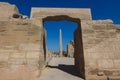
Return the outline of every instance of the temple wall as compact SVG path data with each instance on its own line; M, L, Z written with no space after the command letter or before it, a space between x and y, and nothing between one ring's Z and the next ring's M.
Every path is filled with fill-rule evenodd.
M50 21L51 20L65 20L72 21L78 23L78 27L74 33L75 51L75 65L76 67L79 71L81 76L87 80L108 80L106 79L113 80L108 78L110 77L108 76L120 76L120 44L119 46L120 40L120 29L115 27L116 25L110 20L92 20L91 12L89 8L84 9L66 8L32 8L31 11L31 15L30 19L23 19L23 16L19 14L19 12L16 6L6 3L0 3L0 80L18 80L16 79L25 80L35 80L39 74L42 69L47 63L51 58L51 52L48 51L46 45L46 33L44 27L44 21L46 20Z
M0 21L1 19L5 21L6 21L10 20L13 16L13 14L19 14L18 8L14 5L10 5L9 3L1 2L0 3Z
M108 77L109 76L119 76L120 74L120 64L119 66L120 58L120 54L119 56L120 48L119 50L120 46L119 44L120 40L120 35L119 31L115 28L115 26L111 20L100 20L96 21L82 21L81 25L82 27L82 33L83 43L84 53L85 67L85 71L86 79L90 80L89 79L89 75L99 75L100 71L101 72L106 76ZM96 79L97 80L98 80L97 76Z
M41 27L34 24L31 23L33 23L32 20L19 20L15 21L13 20L11 21L0 21L0 80L12 80L16 79L27 80L33 80L38 76L39 76L41 70L45 64L44 59L43 41L43 29ZM6 76L8 77L3 77ZM7 67L7 71L6 69ZM2 72L2 76L1 74Z

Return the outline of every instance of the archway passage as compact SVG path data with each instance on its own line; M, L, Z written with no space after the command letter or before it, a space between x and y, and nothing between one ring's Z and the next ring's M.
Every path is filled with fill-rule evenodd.
M78 62L78 58L79 60L78 56L74 55L75 59L75 65L77 70L78 68L79 73L77 73L81 75L78 75L84 78L85 77L84 68L84 62L83 49L82 39L81 28L80 19L76 18L74 18L64 15L60 15L58 16L48 16L44 18L43 19L43 23L46 21L58 21L65 20L77 23L78 24L78 28L75 30L74 35L75 48L75 52L73 53L78 54L82 55L81 56L81 60L82 58L81 62L79 59L80 62ZM46 59L48 59L46 55L48 55L48 54L47 50L43 51L47 53L45 53ZM59 66L58 67L54 66L56 68L59 68ZM78 65L80 64L83 66ZM49 66L52 67L53 67L53 66ZM60 65L62 64L58 64Z

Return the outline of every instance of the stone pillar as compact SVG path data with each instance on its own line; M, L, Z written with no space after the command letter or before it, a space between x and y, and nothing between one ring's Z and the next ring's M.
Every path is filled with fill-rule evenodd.
M60 40L59 52L60 57L62 57L62 53L63 55L62 50L62 30L60 28L60 37L59 42Z

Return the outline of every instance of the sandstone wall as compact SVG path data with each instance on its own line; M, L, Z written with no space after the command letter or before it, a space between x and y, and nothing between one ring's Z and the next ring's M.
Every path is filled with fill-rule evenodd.
M11 19L13 16L13 14L16 14L14 13L19 14L18 8L14 5L8 4L10 3L0 2L0 21L1 19L6 21L7 20Z
M43 41L43 29L41 27L31 23L33 23L33 21L31 20L19 20L15 21L14 20L10 21L0 21L0 80L19 80L17 79L24 80L33 80L38 76L41 69L44 65L44 58Z
M82 29L82 33L84 52L85 67L85 71L86 77L89 75L96 75L100 73L98 72L102 72L107 76L119 76L120 74L120 54L119 56L120 48L119 50L120 46L119 44L120 42L120 35L119 31L115 28L115 26L111 20L99 20L97 21L82 21L81 23ZM98 80L97 78L96 80Z
M91 20L92 19L91 14L91 10L88 8L41 8L33 7L31 10L31 18L42 19L40 18L45 18L49 16L59 16L64 15L74 18L78 18L84 20Z
M105 76L109 76L113 75L117 76L120 74L120 70L119 59L120 59L119 54L119 31L115 29L113 22L110 20L98 20L96 21L92 20L91 15L90 9L78 9L60 8L32 8L31 17L32 20L34 18L40 20L42 27L44 20L49 20L47 21L54 20L66 20L70 21L77 22L79 27L77 29L74 34L75 48L75 65L78 69L80 71L80 75L84 78L88 79L89 80L88 75L99 75L99 72L101 72L106 75ZM106 80L106 77L103 79L100 78L99 80ZM96 79L97 80L99 79L97 78L99 77L95 77ZM81 22L78 21L81 20ZM103 78L103 76L101 77ZM92 78L91 80L93 80Z

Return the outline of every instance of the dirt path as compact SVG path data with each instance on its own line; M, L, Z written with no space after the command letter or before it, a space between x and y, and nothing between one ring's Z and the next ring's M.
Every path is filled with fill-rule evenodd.
M62 57L64 58L55 57L57 58L53 58L50 62L48 67L44 69L39 80L84 80L82 79L79 77L78 78L78 73L75 69L73 65L74 65L74 59L72 58L68 58Z

